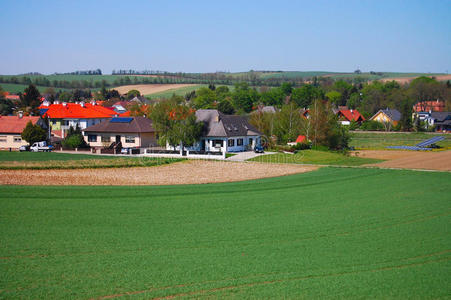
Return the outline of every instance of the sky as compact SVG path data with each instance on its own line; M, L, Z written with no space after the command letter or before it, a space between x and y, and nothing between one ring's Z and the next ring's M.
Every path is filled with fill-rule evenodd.
M451 0L367 1L363 0L311 1L268 1L264 0L233 1L210 1L94 0L58 1L34 0L24 1L0 0L0 74L17 74L32 72L47 74L100 68L105 75L115 69L160 70L175 72L198 72L266 70L352 72L358 68L363 71L398 72L421 72L442 73L451 72Z

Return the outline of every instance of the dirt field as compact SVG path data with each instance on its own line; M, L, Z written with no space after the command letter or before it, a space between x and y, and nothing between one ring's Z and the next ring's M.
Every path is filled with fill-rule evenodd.
M410 82L417 77L396 77L392 78L387 78L381 79L378 81L384 82L395 81L401 84L405 84ZM435 77L436 80L440 81L444 81L451 80L451 75L449 74L447 75L429 76L427 77Z
M153 167L143 168L95 169L63 170L0 170L0 184L29 185L150 185L195 184L225 182L238 181L287 175L311 171L318 168L314 166L309 166L282 164L242 163L237 162L203 161L190 160L188 161Z
M124 94L131 90L138 90L143 95L147 95L151 94L165 91L173 89L182 88L184 87L195 86L195 84L142 84L140 85L129 85L117 87L115 88L119 93Z
M451 171L451 151L430 152L422 151L411 151L381 150L367 150L363 151L357 151L352 154L360 157L364 157L380 159L385 159L388 161L371 165L383 168L397 168L418 169L422 169L446 171Z

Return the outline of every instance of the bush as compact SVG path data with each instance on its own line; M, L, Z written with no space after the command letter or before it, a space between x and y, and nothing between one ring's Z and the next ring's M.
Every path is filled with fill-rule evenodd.
M77 126L74 130L73 127L69 127L68 133L66 137L61 143L64 148L74 149L77 148L88 148L89 146L85 141L82 135L80 128Z
M33 125L31 121L29 121L23 131L21 135L21 137L31 145L36 142L46 141L47 139L47 134L45 130L38 125L37 124Z
M311 148L311 144L309 143L297 143L297 144L291 147L293 151L298 150L304 150L309 149Z
M371 120L369 120L364 122L363 122L361 126L360 127L361 130L372 131L385 131L385 128L383 124L379 122Z

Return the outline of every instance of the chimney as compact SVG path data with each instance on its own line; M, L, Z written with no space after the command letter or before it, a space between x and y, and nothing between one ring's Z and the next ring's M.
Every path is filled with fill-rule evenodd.
M85 102L83 101L81 101L80 104L81 107L85 107Z
M45 106L49 106L50 104L50 102L46 100L42 102L44 103L41 105Z
M219 115L216 115L214 119L214 120L217 124L219 121Z
M96 105L96 101L95 100L91 100L90 104L94 106Z
M18 118L21 119L23 118L23 111L19 111L18 114Z
M59 100L55 100L54 103L55 104L60 104Z
M61 104L65 107L68 105L66 104L68 103L64 102Z

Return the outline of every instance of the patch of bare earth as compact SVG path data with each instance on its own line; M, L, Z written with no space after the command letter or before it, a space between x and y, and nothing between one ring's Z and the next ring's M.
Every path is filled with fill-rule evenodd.
M192 86L197 86L194 84L142 84L140 85L129 85L117 87L115 88L119 93L124 94L131 90L137 90L143 95L147 95L155 93L163 92L168 90L175 89Z
M416 78L419 78L417 77L395 77L391 78L384 78L379 80L379 81L384 82L395 81L401 84L405 84L409 83ZM451 75L449 74L447 75L428 76L426 77L434 78L438 81L444 81L451 80Z
M387 160L387 161L375 164L371 164L366 166L375 166L383 168L396 168L417 169L421 169L445 171L451 171L451 151L441 151L437 152L427 151L411 151L381 150L366 150L362 151L357 151L352 154L362 157L381 159Z
M234 162L190 160L166 165L151 167L105 169L48 170L0 170L0 184L21 185L162 185L185 184L197 184L227 182L239 181L287 175L306 172L315 170L319 167L284 164L273 164Z

